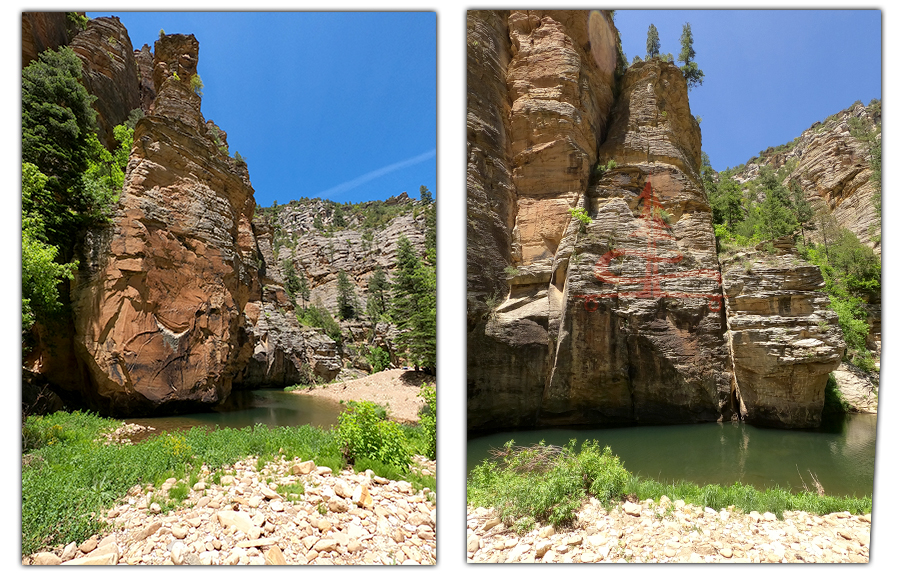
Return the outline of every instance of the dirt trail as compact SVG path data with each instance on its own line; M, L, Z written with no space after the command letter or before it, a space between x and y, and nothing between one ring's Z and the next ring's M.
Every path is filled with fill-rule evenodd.
M339 402L358 401L370 401L386 407L390 418L396 421L411 423L418 423L418 411L425 401L417 395L423 383L434 383L435 377L424 373L399 369L390 369L353 380L315 386L312 389L292 392L301 397L320 397Z

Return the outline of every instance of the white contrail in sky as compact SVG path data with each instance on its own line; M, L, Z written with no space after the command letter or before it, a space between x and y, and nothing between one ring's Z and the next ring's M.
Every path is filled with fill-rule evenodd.
M381 176L402 168L416 164L436 156L436 148L427 152L405 160L385 166L362 175L352 180L340 184L313 196L318 198L329 199L333 196L355 188L365 183Z

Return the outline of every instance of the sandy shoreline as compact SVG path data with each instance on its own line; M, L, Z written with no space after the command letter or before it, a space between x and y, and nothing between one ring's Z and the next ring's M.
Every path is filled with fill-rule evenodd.
M354 380L318 385L308 390L291 392L300 397L317 397L345 403L351 401L370 401L386 407L390 418L396 421L407 423L418 423L418 410L424 405L424 400L417 395L422 383L434 383L435 377L424 373L399 369L390 369Z

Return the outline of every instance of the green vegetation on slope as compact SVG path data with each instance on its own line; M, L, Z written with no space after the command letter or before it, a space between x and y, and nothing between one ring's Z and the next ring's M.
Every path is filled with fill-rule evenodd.
M22 311L23 333L27 333L36 322L47 323L61 312L64 300L58 289L62 282L71 278L77 265L72 259L79 234L86 228L106 221L123 187L125 169L132 146L134 126L140 116L140 110L134 112L126 123L113 128L117 146L112 152L101 145L96 134L95 113L91 106L94 99L80 83L82 64L71 48L64 47L57 50L47 50L22 70L22 262L23 266Z

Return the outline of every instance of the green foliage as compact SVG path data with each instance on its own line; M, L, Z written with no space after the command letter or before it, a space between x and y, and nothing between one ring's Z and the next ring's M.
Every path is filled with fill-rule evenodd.
M382 268L378 265L372 275L368 280L367 297L367 303L366 308L368 316L374 321L378 321L386 314L389 303L389 284Z
M353 284L350 281L346 273L342 269L338 275L337 285L338 287L338 310L340 318L344 320L357 318L359 310Z
M589 492L605 505L618 499L623 493L628 474L608 447L601 451L596 441L583 443L579 453L575 454L575 443L573 439L565 448L558 449L541 444L528 448L513 448L513 441L508 442L505 447L505 457L500 465L485 461L470 472L467 485L467 503L479 506L492 506L498 509L501 518L507 522L517 521L526 516L558 526L571 523Z
M202 90L204 86L203 82L198 74L193 74L190 80L191 89L197 96L202 97L203 92Z
M588 214L586 209L581 207L571 208L568 211L571 217L579 222L579 232L584 233L586 232L586 227L592 223L592 220Z
M437 242L437 224L436 205L433 200L432 193L423 184L420 188L420 200L425 209L424 213L425 217L425 244L427 252L432 253L436 256Z
M333 340L340 345L342 344L342 338L339 324L334 319L326 309L313 305L297 310L296 314L298 321L303 325L321 329Z
M338 419L338 432L344 456L349 463L355 463L358 459L367 458L406 469L409 464L411 456L406 436L399 425L386 419L386 411L376 404L366 401L350 401L347 411L341 413Z
M22 229L22 331L27 331L39 320L46 320L57 314L62 307L60 300L58 288L63 279L72 279L77 268L77 261L61 264L57 262L58 248L48 243L43 222L37 208L40 204L45 203L50 196L45 187L48 180L32 163L22 163L22 204L23 208Z
M436 271L434 267L423 263L417 255L412 245L406 237L401 235L398 243L397 268L391 290L392 298L390 312L391 320L397 325L399 332L397 343L399 350L411 364L418 368L433 370L436 366Z
M82 63L71 48L63 47L57 51L47 50L22 70L22 161L34 164L48 179L45 187L51 196L39 207L35 207L47 229L48 243L58 247L63 243L70 245L76 231L86 223L85 215L93 216L101 202L92 198L83 186L83 174L87 170L90 149L89 140L94 137L95 113L91 106L93 99L80 82ZM23 208L26 213L33 208Z
M76 12L66 12L67 21L76 27L81 30L85 30L89 21L86 15L79 14Z
M647 52L646 57L647 60L658 56L660 48L660 41L657 28L652 23L648 29L646 47Z
M594 174L598 179L603 177L605 173L617 167L617 163L614 159L610 159L605 166L599 162L594 166L593 171Z
M368 349L365 357L372 369L372 373L377 373L386 369L390 366L390 355L388 351L377 346Z
M297 298L300 298L302 294L302 284L291 259L285 259L282 265L282 269L285 279L285 290L293 302L296 302ZM304 300L308 300L308 296Z
M419 423L422 429L425 446L424 455L432 459L436 459L437 440L436 426L437 420L436 411L437 403L436 384L431 384L423 383L418 394L425 400L425 405L418 411Z
M701 486L683 481L670 484L631 475L607 447L601 452L596 442L584 442L576 456L574 439L566 447L559 449L541 444L528 448L513 448L512 440L505 445L500 462L485 461L470 472L467 482L467 503L475 506L494 507L506 523L518 523L525 519L520 527L527 528L538 522L548 522L557 526L572 522L576 512L589 494L608 507L630 494L642 499L659 500L663 495L692 504L720 510L732 506L742 511L772 512L779 516L786 510L825 514L847 510L854 514L871 513L872 497L863 498L820 496L815 492L792 493L779 487L761 491L750 486L737 483L727 487L716 485Z
M309 426L269 428L260 425L239 430L227 428L212 431L202 428L171 434L166 433L134 445L105 445L97 441L100 432L112 430L121 423L89 414L59 412L49 416L30 416L25 421L22 432L28 459L22 465L22 553L28 554L53 545L81 542L103 530L103 524L93 515L104 513L135 484L153 484L158 488L170 476L190 483L202 466L218 467L252 455L271 459L280 454L312 459L319 465L328 466L338 472L342 465L338 433ZM168 497L173 504L185 491L185 484L180 484Z
M693 37L690 24L685 22L680 40L681 44L681 51L677 60L685 64L680 68L687 83L688 91L697 86L701 86L704 78L704 74L693 60L696 55L693 46Z

